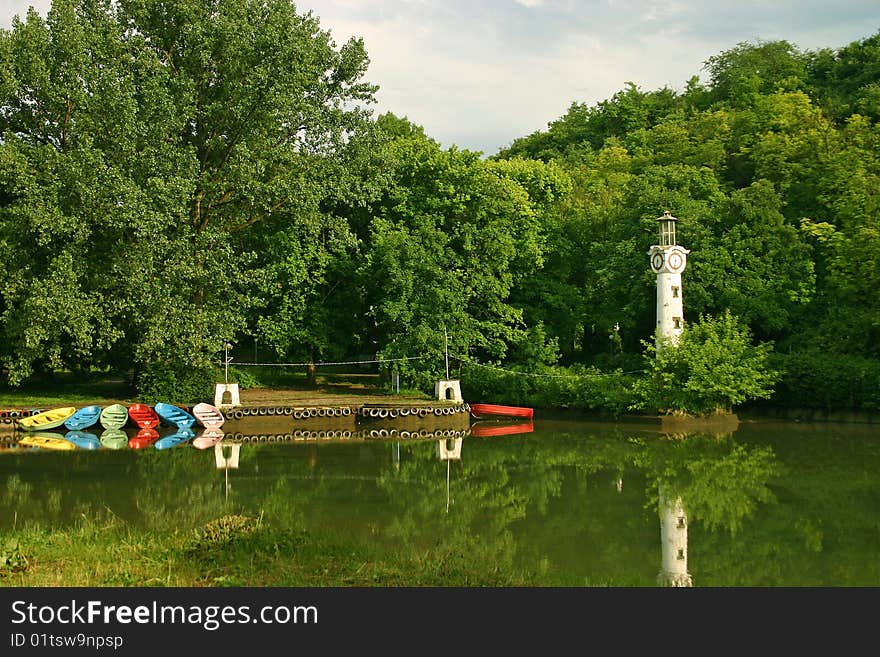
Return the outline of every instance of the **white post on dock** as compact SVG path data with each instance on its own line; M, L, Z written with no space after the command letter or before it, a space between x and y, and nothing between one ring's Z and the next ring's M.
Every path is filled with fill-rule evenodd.
M459 380L450 380L449 374L448 337L445 325L443 325L444 335L445 369L446 379L436 382L435 387L435 396L437 400L454 401L462 404L463 400Z
M229 383L228 378L229 363L234 359L228 354L233 345L227 342L224 347L224 383L216 383L214 390L214 406L220 409L238 406L240 405L240 395L238 383Z

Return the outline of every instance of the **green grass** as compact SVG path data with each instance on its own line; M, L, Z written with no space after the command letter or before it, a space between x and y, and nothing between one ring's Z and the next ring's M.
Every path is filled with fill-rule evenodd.
M222 516L193 532L174 531L161 535L132 528L112 514L100 519L82 519L76 527L58 531L35 528L19 529L0 535L2 544L16 544L21 556L15 560L16 566L0 564L0 586L46 587L67 586L103 587L114 586L163 587L281 586L354 587L450 586L544 586L535 574L499 571L497 565L437 549L426 553L382 553L369 544L357 543L329 535L319 537L306 532L268 527L261 518L236 515Z
M47 408L70 405L81 406L92 403L103 405L116 402L129 404L137 400L136 393L123 377L97 376L85 380L70 372L56 374L50 379L33 380L17 387L0 384L0 408L16 409ZM382 385L379 375L367 372L346 372L339 368L322 368L317 377L318 386L325 391L338 394L362 395L369 394L390 394ZM249 380L242 388L256 387L274 389L310 390L303 368L282 368L255 367L241 369ZM431 396L416 390L400 390L399 397L431 399Z
M26 383L19 387L0 385L0 408L46 408L64 405L82 405L92 402L132 401L134 393L124 379L118 378L99 379L88 381L77 380L73 374L60 374L51 381L38 381Z

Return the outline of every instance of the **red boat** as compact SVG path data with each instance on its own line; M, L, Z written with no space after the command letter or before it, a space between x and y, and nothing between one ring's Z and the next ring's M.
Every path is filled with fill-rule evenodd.
M477 419L481 419L489 417L510 417L531 419L533 416L533 409L528 407L523 407L488 404L477 403L470 405L471 412L471 416Z
M159 423L160 419L158 415L152 407L145 404L135 403L130 406L128 410L129 417L140 429L154 429Z
M500 424L481 425L479 422L471 427L471 435L475 437L485 437L529 433L534 431L533 422L529 422L514 424Z

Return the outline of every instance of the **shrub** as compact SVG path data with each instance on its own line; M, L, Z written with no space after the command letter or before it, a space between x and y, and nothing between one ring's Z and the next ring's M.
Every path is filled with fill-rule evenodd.
M626 411L633 401L631 393L633 378L620 371L604 372L592 367L577 366L567 367L541 367L529 370L507 369L484 365L468 364L462 368L461 378L463 395L469 400L494 403L552 408L578 409L618 415Z
M681 333L678 345L661 344L659 349L653 344L643 342L646 348L647 375L636 382L634 390L637 399L632 408L644 410L649 409L667 413L698 414L729 411L736 405L751 399L767 398L773 393L773 386L779 377L779 372L768 367L768 357L772 349L772 343L751 344L751 331L726 310L720 317L704 316Z
M880 362L860 356L814 350L787 354L774 354L773 362L783 373L771 402L784 407L817 409L829 411L838 410L850 410L870 412L880 411Z
M215 381L214 371L210 369L205 369L181 367L173 367L165 365L151 365L136 377L136 386L138 397L147 403L153 403L159 400L168 400L173 403L189 403L213 397L213 385Z
M24 553L18 540L9 538L0 550L0 576L13 574L27 569L29 565L28 560Z

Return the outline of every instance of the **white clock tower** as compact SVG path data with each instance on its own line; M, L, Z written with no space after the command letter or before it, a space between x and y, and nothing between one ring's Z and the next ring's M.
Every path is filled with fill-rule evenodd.
M690 251L676 244L676 219L667 211L657 219L659 226L659 244L650 247L649 252L651 268L657 276L657 307L656 311L657 349L665 342L676 344L684 327L681 273L685 269L687 256Z

